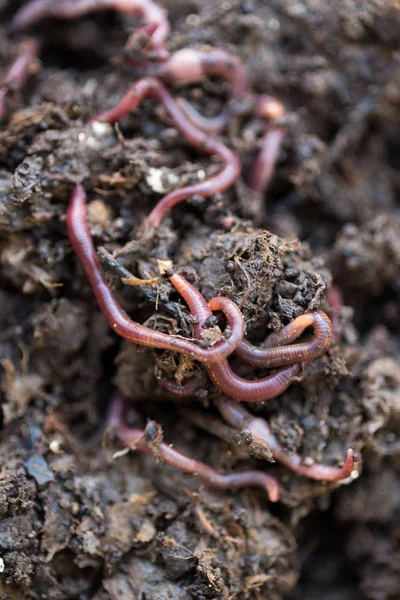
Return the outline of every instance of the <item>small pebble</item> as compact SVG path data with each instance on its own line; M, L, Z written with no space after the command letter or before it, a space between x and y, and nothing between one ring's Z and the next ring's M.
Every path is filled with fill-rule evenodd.
M54 476L53 472L49 469L47 464L45 460L42 456L34 455L24 462L24 466L30 476L33 477L39 486L42 486L54 480Z

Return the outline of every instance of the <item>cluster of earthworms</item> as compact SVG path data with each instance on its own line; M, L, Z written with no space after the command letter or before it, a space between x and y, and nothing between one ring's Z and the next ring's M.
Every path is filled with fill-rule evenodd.
M239 307L230 298L218 296L207 302L201 293L183 277L167 266L162 273L186 303L193 318L192 337L182 337L160 332L130 320L102 275L100 261L93 245L86 218L86 193L82 185L76 185L72 192L67 215L68 234L73 248L84 269L101 311L112 329L119 335L132 343L175 352L201 364L201 377L193 377L182 385L166 380L160 383L167 393L182 397L192 397L211 380L220 395L213 401L223 421L204 411L184 410L182 414L190 422L233 444L240 433L245 434L253 455L269 460L277 460L296 473L319 481L336 481L349 477L354 469L355 454L349 449L344 466L340 468L311 462L305 465L298 454L287 455L264 419L255 416L240 403L262 403L281 394L302 372L304 365L324 354L332 342L332 325L326 314L317 310L301 315L279 332L269 336L261 346L255 346L244 339L245 329L243 316ZM196 196L207 198L230 187L240 177L241 165L237 155L216 136L224 131L240 105L246 103L266 123L259 153L247 184L257 193L263 194L268 187L285 133L284 107L273 97L253 94L246 67L239 57L219 48L204 50L185 48L170 55L165 45L170 28L166 12L149 0L31 0L15 15L11 28L13 32L25 31L44 18L75 19L94 11L112 9L123 13L139 15L145 24L128 38L124 53L134 70L142 76L130 88L115 107L94 117L92 121L115 123L137 108L146 96L163 106L184 139L198 151L218 158L221 165L218 173L197 183L170 192L158 202L146 219L146 232L149 236L158 228L165 215L177 204ZM130 447L152 454L163 462L200 478L209 486L224 489L253 485L263 487L272 501L278 500L280 487L276 479L261 470L220 474L210 467L179 452L163 442L160 428L151 421L144 431L125 425L125 400L117 394L110 406L109 421L123 442ZM210 75L216 75L230 82L231 96L224 110L214 118L203 117L189 102L173 98L167 88L192 83L200 83ZM25 38L20 44L18 54L0 81L0 118L4 115L7 96L22 85L39 51L39 44L32 38ZM214 323L216 310L225 316L226 325L218 340L211 342L206 329ZM244 378L258 367L272 372L260 379ZM144 281L128 277L125 282L141 285L157 283L157 277ZM310 341L298 342L298 339L309 326L314 330ZM235 357L243 369L240 374L235 373L227 359Z

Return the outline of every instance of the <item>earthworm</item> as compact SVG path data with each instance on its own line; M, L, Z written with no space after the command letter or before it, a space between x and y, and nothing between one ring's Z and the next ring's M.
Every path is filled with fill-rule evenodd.
M182 110L195 126L207 133L221 133L226 127L232 115L233 103L246 97L250 92L250 83L246 67L238 56L220 48L210 48L206 50L185 48L171 55L167 61L161 64L147 64L147 72L160 78L169 85L178 86L202 82L208 76L215 75L227 80L231 85L231 99L228 103L228 107L219 114L213 117L205 117L192 106L189 102L182 98L177 100Z
M246 67L238 56L220 48L210 48L206 50L185 48L176 52L169 57L168 61L158 65L150 65L151 73L171 85L185 85L195 83L199 83L211 75L216 75L228 81L231 85L231 96L235 98L243 97L250 89L250 84Z
M232 116L227 108L223 109L220 113L212 117L207 117L203 115L188 101L184 98L178 97L176 101L178 105L190 121L201 130L210 134L218 134L223 132Z
M359 458L352 449L348 449L345 464L341 468L322 464L315 463L309 466L302 463L302 457L297 454L286 454L279 442L271 431L267 422L262 418L256 417L249 412L240 404L229 398L224 397L215 399L215 403L224 420L230 425L239 429L248 429L254 437L263 440L269 447L275 459L294 472L314 480L323 481L337 481L349 477L353 471L355 462L359 460Z
M320 310L316 310L309 313L305 314L298 317L278 333L270 336L272 339L269 344L277 347L264 348L255 346L244 340L240 343L235 352L235 354L243 360L257 367L268 368L274 368L301 362L308 362L322 355L330 347L332 339L332 326L330 321L326 314ZM305 329L310 326L314 327L314 336L310 341L289 345L294 339L298 338Z
M332 323L333 333L333 341L338 342L340 338L339 329L340 331L340 311L344 304L343 297L339 287L336 285L331 285L331 286L327 294L327 301L329 305L329 312Z
M265 120L266 124L266 130L261 141L261 148L253 166L249 180L249 185L251 189L261 194L265 193L272 177L276 162L278 158L282 142L286 131L284 127L277 125L285 114L285 110L282 104L273 97L265 95L257 96L255 110L255 115Z
M188 340L158 332L133 321L124 313L115 296L106 284L101 274L99 259L95 252L86 220L86 195L82 186L78 184L73 190L67 214L67 225L71 243L84 268L101 311L110 325L118 334L134 343L180 352L204 363L212 380L219 390L238 400L250 402L262 402L280 394L289 386L293 378L301 373L301 364L293 365L283 368L261 380L249 381L240 377L233 372L225 358L237 348L244 336L244 327L243 318L237 305L227 298L221 297L213 298L208 304L200 293L180 275L174 273L170 278L171 282L187 303L192 314L198 318L198 323L194 327L195 336L201 341L201 328L207 318L212 315L212 311L221 310L226 316L231 332L230 337L210 348L203 348Z
M69 237L73 248L79 259L84 269L95 295L100 310L113 330L122 337L134 343L178 352L186 355L205 364L220 360L225 356L231 354L241 340L244 334L244 327L243 318L238 308L231 300L221 308L219 304L215 310L224 310L231 329L230 337L209 348L203 348L196 343L183 338L165 334L136 323L129 318L120 306L114 294L106 284L101 274L100 261L95 251L88 227L86 215L86 194L82 186L78 184L73 189L67 213L67 225ZM179 290L185 280L181 276L173 275L170 279L174 286ZM187 289L195 289L187 282Z
M228 108L215 117L207 118L200 113L189 103L182 98L178 101L181 108L193 124L207 133L221 133L226 127L232 114L232 108L235 102L239 102L250 95L250 83L246 67L238 56L219 48L214 48L207 50L185 48L176 52L165 62L161 64L148 66L149 72L156 75L171 85L182 85L201 82L209 75L217 75L231 83L231 98L228 104ZM271 179L285 133L285 128L280 123L285 114L285 110L282 104L276 99L268 95L257 95L253 101L255 116L262 118L266 123L266 129L261 142L261 148L251 172L249 180L249 187L262 195L268 187Z
M126 14L139 15L147 25L152 25L151 40L155 59L164 60L169 56L165 46L165 41L170 31L170 27L166 11L150 0L56 0L33 0L22 7L15 15L11 23L11 31L15 32L27 29L45 18L54 18L72 20L77 19L89 13L98 11L113 10ZM144 26L143 31L149 31Z
M197 395L202 391L206 392L207 388L208 379L206 374L203 370L198 378L195 374L188 381L183 384L178 384L175 380L167 379L161 380L160 384L162 388L163 388L175 396L182 398L189 398L193 397Z
M205 198L225 190L233 184L240 175L241 167L238 157L220 141L207 135L190 122L162 83L154 78L143 78L133 84L117 105L112 109L96 116L92 119L109 123L114 123L128 114L140 104L145 97L151 96L166 108L172 120L184 138L197 149L210 155L216 155L221 159L222 169L218 174L198 183L172 191L159 201L147 218L145 224L150 230L159 226L166 213L177 204L195 195Z
M251 486L261 487L267 493L270 500L274 502L279 501L280 489L277 480L265 473L258 471L246 471L227 474L221 474L209 466L186 455L176 450L164 442L155 440L149 434L149 426L144 430L136 429L126 426L124 418L124 400L117 394L111 404L108 419L108 424L116 429L122 442L128 446L153 455L159 460L185 473L195 476L203 481L207 486L221 490L234 489Z
M135 286L136 291L148 301L156 305L168 314L172 316L179 321L180 326L182 330L187 337L190 337L190 330L185 316L179 304L171 302L166 302L159 298L157 291L152 289L148 286ZM130 278L132 274L111 254L103 247L97 247L97 253L103 266L105 265L118 274L121 280Z
M281 103L271 96L262 95L256 97L254 114L265 121L265 131L261 140L261 147L251 171L248 183L249 187L260 194L264 194L270 183L286 131L285 127L278 124L282 122L285 112L284 108ZM230 110L226 109L216 116L209 118L204 116L195 109L190 103L183 99L177 100L179 105L191 122L199 128L208 133L221 133L225 128L231 117Z
M0 121L3 117L5 112L5 101L7 96L10 91L16 91L20 89L29 75L33 63L37 57L39 52L39 45L37 41L32 38L26 38L19 43L17 51L17 56L13 59L8 67L0 78Z
M280 394L289 386L293 379L301 373L302 366L297 364L285 367L259 380L247 380L237 375L233 371L224 357L212 364L205 365L210 377L218 389L227 395L240 401L251 402L263 402ZM232 309L228 298L220 297L213 298L208 304L199 292L181 277L173 282L177 290L187 303L192 314L198 318L198 322L194 327L195 336L199 339L201 336L202 326L206 320L216 310L222 310L227 317L230 328L236 328L235 315L232 313L230 321L227 312L228 306Z
M253 403L260 403L273 398L283 393L289 386L295 378L301 374L302 368L301 364L297 364L281 368L275 372L263 378L255 380L247 380L235 374L230 367L226 359L222 359L206 367L210 377L217 388L225 394L239 401Z

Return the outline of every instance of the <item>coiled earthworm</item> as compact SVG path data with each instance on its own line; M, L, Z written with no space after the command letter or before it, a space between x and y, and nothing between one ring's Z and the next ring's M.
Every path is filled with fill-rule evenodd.
M244 340L239 345L235 352L236 356L256 367L267 368L273 368L303 362L308 362L324 354L331 345L332 337L332 325L326 314L320 310L316 310L298 317L277 334L273 334L267 339L271 347L257 347ZM300 336L308 326L314 327L314 335L310 341L287 345Z
M210 377L218 389L229 396L240 401L251 402L263 402L280 394L287 388L296 376L300 375L302 368L301 363L285 367L268 376L258 380L247 380L235 374L230 367L226 359L222 359L206 366ZM198 323L193 330L198 340L201 335L201 328L208 317L212 315L212 311L221 310L226 313L228 299L223 297L213 298L208 304L200 293L183 279L174 281L175 287L186 301L192 314L198 318ZM235 321L228 320L229 325L235 327Z

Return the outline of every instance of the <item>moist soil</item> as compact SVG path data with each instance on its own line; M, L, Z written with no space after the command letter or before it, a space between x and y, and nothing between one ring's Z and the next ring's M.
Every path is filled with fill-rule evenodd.
M251 192L245 183L258 149L264 124L245 111L233 121L224 140L240 155L244 174L233 188L208 200L194 199L175 208L152 238L143 236L142 221L164 192L215 172L219 164L187 147L161 108L148 101L116 127L85 125L90 117L115 105L137 76L121 55L127 35L138 23L109 12L66 23L45 20L34 32L44 45L34 73L21 92L8 96L7 115L0 129L0 385L2 426L0 436L0 599L61 600L299 600L394 600L400 598L400 334L400 74L398 67L400 8L396 0L339 0L290 0L209 2L168 0L165 4L173 28L167 44L171 51L186 47L219 46L237 54L247 63L255 92L275 95L288 109L288 129L271 186L265 198ZM83 183L88 193L88 219L96 247L104 247L124 267L142 278L154 273L158 259L171 258L175 267L208 298L225 294L242 306L249 340L257 343L310 308L320 307L331 315L336 336L330 351L304 369L303 376L281 396L251 410L267 419L288 454L296 451L305 458L339 465L350 446L363 456L358 475L342 484L325 484L299 477L277 464L266 464L188 423L181 411L186 406L214 414L212 384L190 401L169 397L159 384L163 377L185 382L199 367L171 353L137 347L118 338L106 325L67 237L65 215L73 183ZM218 492L137 451L116 455L113 442L104 443L107 407L116 389L130 401L132 422L143 427L150 418L162 426L165 441L223 472L247 468L267 469L280 480L282 499L271 505L260 489ZM167 280L151 293L123 285L109 254L103 252L105 277L131 317L161 331L190 336L190 315ZM172 92L187 98L207 116L218 113L229 95L229 85L216 78ZM0 64L5 67L13 52L8 23L21 2L0 0ZM343 303L326 300L332 281L343 296Z

